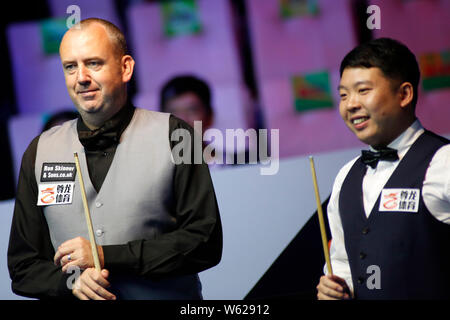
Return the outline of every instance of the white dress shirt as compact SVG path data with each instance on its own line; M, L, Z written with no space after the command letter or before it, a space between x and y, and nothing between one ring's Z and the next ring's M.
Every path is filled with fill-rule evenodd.
M437 151L431 161L427 170L423 186L422 193L423 200L427 208L434 217L440 221L445 223L450 224L450 145L445 145ZM413 124L391 143L387 146L398 151L399 160L394 162L384 161L379 161L376 168L367 167L367 171L363 179L363 198L365 214L368 218L383 188L396 168L411 146L425 130L417 119ZM350 267L344 241L344 234L339 212L339 196L343 182L355 162L360 157L358 156L346 164L339 172L335 180L327 210L332 240L330 250L330 255L333 273L346 280L349 287L353 292L353 285L351 275ZM323 271L327 274L326 265Z

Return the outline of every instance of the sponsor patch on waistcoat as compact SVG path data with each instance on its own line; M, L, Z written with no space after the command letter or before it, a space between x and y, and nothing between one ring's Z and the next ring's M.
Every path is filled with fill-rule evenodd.
M75 163L43 163L41 171L40 182L46 182L67 181L75 181L76 172L76 168Z
M381 195L379 210L381 212L410 212L417 213L419 208L420 189L411 189L396 188L392 189L383 189Z
M37 205L39 206L52 205L56 205L71 204L72 202L74 186L74 182L62 182L64 183L39 184L39 188Z

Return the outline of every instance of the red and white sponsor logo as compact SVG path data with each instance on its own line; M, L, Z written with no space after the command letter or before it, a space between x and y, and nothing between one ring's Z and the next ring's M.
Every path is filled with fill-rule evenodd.
M418 212L419 207L420 193L420 189L404 189L397 188L393 189L383 189L381 193L379 211L396 212Z
M52 205L71 204L73 195L74 183L72 182L65 182L63 183L43 184L39 184L38 197L37 205L39 206Z

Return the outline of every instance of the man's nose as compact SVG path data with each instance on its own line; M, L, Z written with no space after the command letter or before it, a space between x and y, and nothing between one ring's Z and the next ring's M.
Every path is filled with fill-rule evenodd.
M361 104L356 94L350 94L347 100L346 107L347 110L352 112L358 110L361 106Z
M78 70L77 80L79 84L85 84L90 83L91 79L89 71L84 65L81 65Z

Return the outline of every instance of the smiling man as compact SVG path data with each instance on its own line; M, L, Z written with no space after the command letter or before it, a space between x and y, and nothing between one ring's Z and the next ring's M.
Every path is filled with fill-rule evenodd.
M415 115L420 74L415 56L406 46L392 39L382 38L358 46L345 56L340 67L341 80L338 88L340 95L340 113L345 123L358 139L369 145L371 150L364 150L361 155L345 165L337 175L328 207L328 215L332 237L330 253L334 275L323 275L317 287L319 299L449 299L450 277L448 273L450 266L450 150L449 141L424 129Z
M71 99L78 110L86 125L91 129L96 129L120 110L125 105L127 96L124 92L124 86L131 78L134 67L134 61L132 57L126 54L126 44L122 34L111 25L108 30L104 25L84 22L83 29L70 29L63 37L60 48L60 54L66 81L66 85Z
M171 133L179 127L194 132L186 123L167 113L154 112L132 106L127 97L127 85L133 74L134 60L127 52L125 39L121 31L108 21L90 17L67 31L60 44L60 55L68 92L80 115L78 119L68 121L44 132L33 140L23 156L8 250L8 264L14 292L20 295L39 298L122 299L202 299L201 286L197 273L215 265L220 261L222 249L222 231L218 207L207 164L173 164ZM102 270L95 270L84 216L79 184L75 176L74 151L79 154Z

